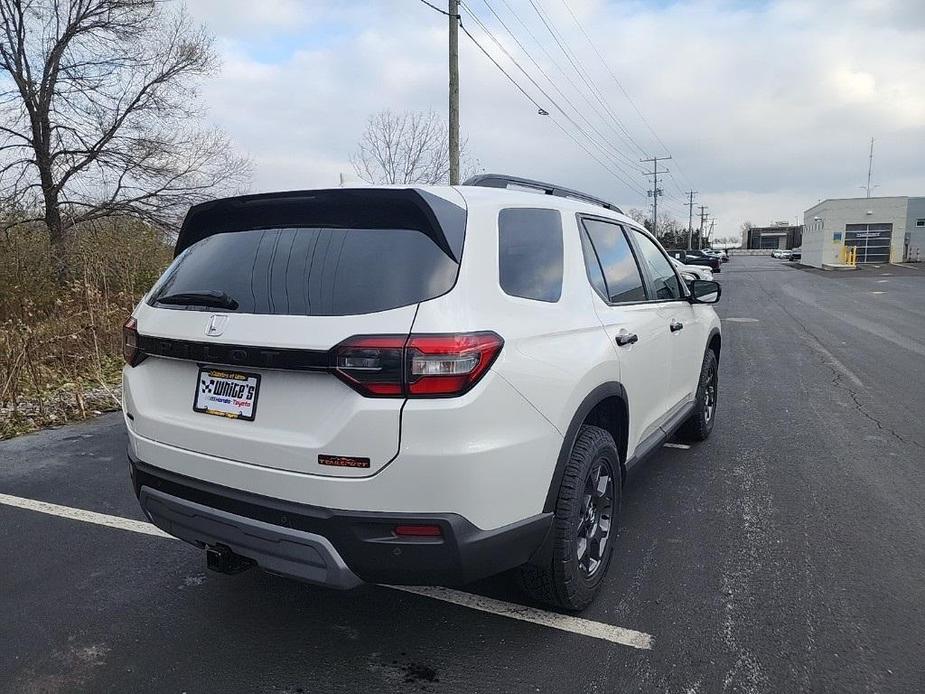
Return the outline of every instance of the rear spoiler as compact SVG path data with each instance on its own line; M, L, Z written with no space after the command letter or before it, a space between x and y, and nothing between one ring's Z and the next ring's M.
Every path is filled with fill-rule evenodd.
M324 228L400 229L416 230L425 234L454 261L460 262L466 226L466 209L424 190L396 188L355 188L284 192L223 198L191 207L181 227L174 250L175 257L192 245L212 235L247 230L301 227Z

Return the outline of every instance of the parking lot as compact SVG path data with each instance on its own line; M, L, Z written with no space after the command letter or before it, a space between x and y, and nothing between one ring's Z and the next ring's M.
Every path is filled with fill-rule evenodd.
M252 571L233 577L207 573L201 551L152 532L143 522L129 483L122 421L117 414L0 443L0 690L17 692L128 691L189 692L613 692L925 691L925 376L925 270L884 265L852 273L824 273L767 257L737 257L723 267L720 305L724 333L718 422L710 440L696 447L667 446L628 482L616 556L602 593L578 621L525 604L505 575L456 591L409 591L374 585L339 594Z

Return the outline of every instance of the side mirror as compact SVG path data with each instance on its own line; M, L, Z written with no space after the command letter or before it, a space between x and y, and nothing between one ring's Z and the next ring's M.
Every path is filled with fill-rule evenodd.
M719 300L721 295L721 286L718 282L714 281L695 279L689 285L691 292L690 303L716 304Z

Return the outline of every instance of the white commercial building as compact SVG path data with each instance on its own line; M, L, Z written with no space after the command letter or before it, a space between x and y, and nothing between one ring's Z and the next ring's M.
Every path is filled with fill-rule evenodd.
M925 260L925 197L899 196L824 200L804 212L804 231L802 241L802 264L819 267L844 263L847 249L856 248L857 263L882 263Z

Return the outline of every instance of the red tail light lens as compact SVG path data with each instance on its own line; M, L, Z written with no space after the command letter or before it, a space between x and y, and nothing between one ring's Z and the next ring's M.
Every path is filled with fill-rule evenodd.
M403 397L403 352L407 336L387 336L359 336L347 339L334 348L335 364L335 373L349 385L362 394L371 397Z
M452 397L462 395L473 387L484 375L503 348L503 339L492 331L479 333L399 336L357 336L344 341L334 348L335 373L349 385L367 397Z
M125 362L128 366L133 367L142 361L143 355L138 348L138 340L137 321L134 317L130 317L123 325L123 340L122 351Z
M492 331L457 335L411 336L406 347L406 353L409 397L421 397L458 396L468 391L478 382L497 357L503 345L503 340Z

